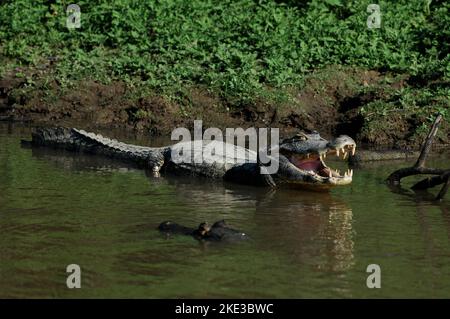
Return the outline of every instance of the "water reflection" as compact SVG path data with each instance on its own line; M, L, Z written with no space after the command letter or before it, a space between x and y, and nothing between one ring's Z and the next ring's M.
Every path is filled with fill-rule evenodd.
M401 162L368 166L357 171L352 185L325 193L287 189L271 189L229 184L196 177L168 175L156 178L135 167L102 157L79 155L47 149L21 149L18 135L3 134L0 126L0 227L3 231L0 243L0 296L75 296L65 288L65 265L76 261L85 266L85 289L77 293L90 297L286 297L373 297L375 292L367 290L365 267L371 263L379 263L386 275L378 297L432 296L449 297L448 284L450 280L450 220L448 199L440 203L424 201L429 194L415 194L408 190L391 191L383 181L391 171L408 164ZM225 218L233 227L247 232L253 240L237 245L203 245L190 238L181 236L167 240L154 229L163 220L171 219L187 226L194 226L205 220L211 222ZM436 166L448 164L447 157L440 160ZM21 132L20 137L28 137L28 133Z
M301 264L307 264L313 261L312 266L318 270L331 271L344 271L350 269L354 263L353 246L352 209L344 202L327 192L318 192L283 189L274 189L232 184L224 184L220 181L202 180L193 179L189 177L178 177L166 176L165 179L168 184L176 188L176 196L180 197L182 201L195 201L204 205L212 205L226 215L226 211L241 206L252 207L253 235L261 249L281 250L287 251L292 261Z
M302 263L313 260L313 265L317 270L332 271L342 271L350 269L353 264L353 244L352 210L348 205L331 194L326 192L301 192L297 190L281 189L274 192L269 196L260 196L256 206L257 225L262 228L272 242L282 241L282 245L288 248L297 262Z

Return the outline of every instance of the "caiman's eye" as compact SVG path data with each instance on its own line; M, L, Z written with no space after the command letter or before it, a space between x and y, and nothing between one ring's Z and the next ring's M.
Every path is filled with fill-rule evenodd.
M300 141L304 141L308 139L307 135L301 132L300 132L296 134L294 138L296 140Z

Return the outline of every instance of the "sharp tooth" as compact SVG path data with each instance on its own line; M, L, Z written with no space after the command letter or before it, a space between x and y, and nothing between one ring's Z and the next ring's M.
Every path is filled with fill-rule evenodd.
M345 153L345 149L343 148L342 147L341 152L344 154Z
M329 178L333 177L332 176L332 173L330 169L329 171Z
M350 176L353 176L353 169L351 169L350 172Z
M354 145L352 149L352 156L354 156L356 151L356 145Z
M339 153L339 149L336 149L336 154L338 158L340 154Z
M347 178L347 172L344 173L344 178Z
M345 160L348 154L346 151L344 151L343 158Z
M324 160L326 157L326 153L324 153L323 156Z

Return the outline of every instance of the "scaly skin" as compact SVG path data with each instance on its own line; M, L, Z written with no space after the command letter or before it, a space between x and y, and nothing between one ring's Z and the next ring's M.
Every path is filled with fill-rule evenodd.
M283 140L279 146L279 158L269 157L274 161L279 160L279 170L273 174L260 174L267 168L259 163L256 152L232 145L216 141L199 145L192 142L178 143L170 146L155 148L127 144L82 130L63 128L38 128L32 135L31 145L42 146L64 149L70 151L101 155L133 163L150 170L156 175L162 173L181 173L222 179L228 181L239 183L274 187L283 184L294 184L309 185L315 188L351 184L353 172L349 171L343 175L325 165L324 160L327 154L332 154L346 158L348 154L354 153L357 145L350 137L342 135L330 141L323 139L316 131L309 135L301 132L291 138ZM202 160L190 162L176 160L171 156L178 154L179 150L188 145L194 152L195 156L202 155ZM213 146L218 152L213 155L205 152L205 148ZM225 161L223 154L234 154L232 157L228 156Z

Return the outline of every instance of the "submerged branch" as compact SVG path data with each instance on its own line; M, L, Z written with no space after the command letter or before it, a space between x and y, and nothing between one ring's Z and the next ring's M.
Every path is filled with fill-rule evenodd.
M449 188L450 184L450 175L448 174L447 173L447 178L446 182L436 198L436 200L442 200L447 192Z
M390 174L387 180L391 185L399 185L402 178L409 176L422 174L437 175L433 177L429 177L413 185L412 189L417 190L422 189L426 189L445 183L443 187L436 198L437 200L441 200L445 195L448 190L450 182L450 169L425 168L425 162L432 145L434 137L436 136L440 123L442 119L442 115L438 115L435 120L422 146L420 154L414 166L405 168L399 169Z
M445 183L448 178L450 175L450 170L447 170L447 171L440 175L432 177L429 177L416 183L411 188L415 190L419 190L424 189L431 188L438 185Z

